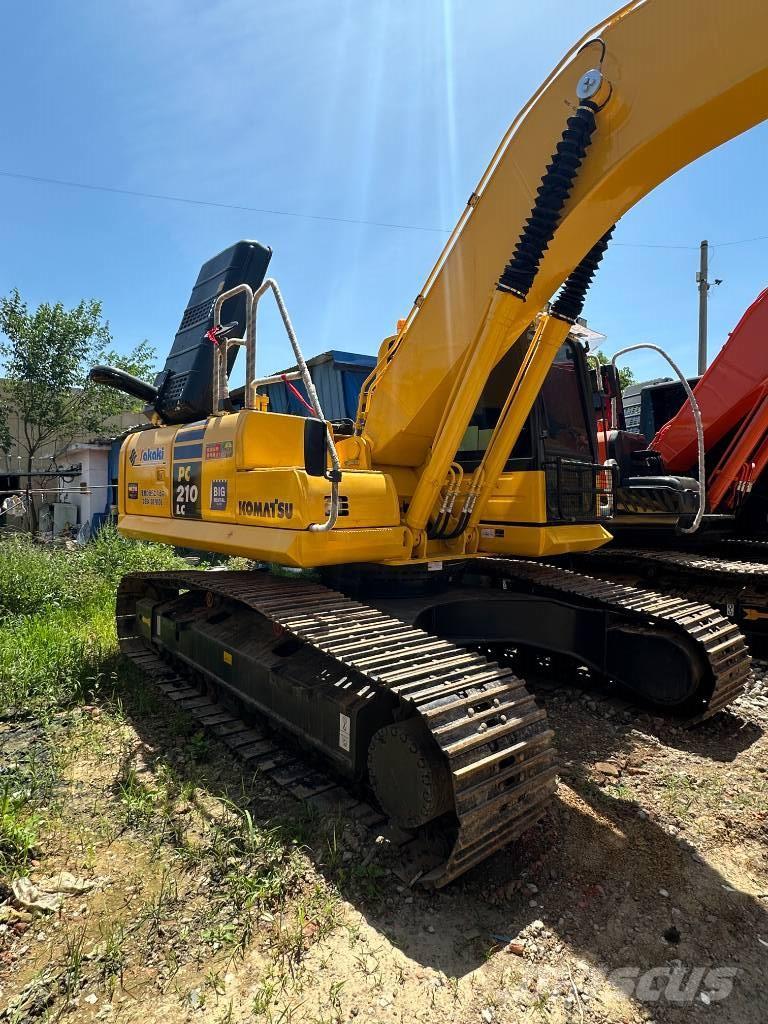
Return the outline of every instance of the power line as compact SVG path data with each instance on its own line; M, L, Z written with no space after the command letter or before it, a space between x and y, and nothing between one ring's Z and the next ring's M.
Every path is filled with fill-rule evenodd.
M655 242L639 243L611 242L612 247L644 248L677 250L696 251L700 249L699 245L690 245L679 243L665 243ZM768 235L764 235L718 242L713 242L709 243L710 249L716 249L724 247L741 245L764 241L768 241Z
M747 244L768 240L768 235L762 235L764 236L759 236L722 242L710 243L717 248L728 246Z
M683 250L689 250L698 251L699 245L693 245L655 242L639 242L635 243L629 242L619 242L611 241L611 247L645 248L654 249Z
M103 192L133 197L223 209L302 219L405 230L450 234L448 229L430 226L368 220L254 207L144 191L87 183L0 170L0 176L15 179L98 192Z
M445 234L450 234L452 229L434 226L343 217L294 211L255 207L155 192L151 192L30 174L0 170L0 177L70 188L197 206L308 220L392 229ZM652 242L623 242L613 241L612 247L673 250L699 251L699 244ZM711 248L727 247L768 241L768 234L745 238L710 243Z

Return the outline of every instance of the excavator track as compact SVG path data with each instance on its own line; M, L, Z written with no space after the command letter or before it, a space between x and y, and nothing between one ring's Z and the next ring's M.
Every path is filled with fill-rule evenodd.
M768 634L768 567L764 562L738 560L684 551L609 546L584 556L576 556L576 561L597 564L603 570L620 573L626 577L651 578L654 585L661 589L685 593L689 597L698 597L719 608L742 629L752 641L765 639Z
M618 614L624 622L653 630L660 627L678 634L705 662L707 669L698 706L684 721L691 726L711 717L735 700L744 690L751 677L751 660L742 632L711 605L618 582L598 578L560 567L531 561L488 557L477 559L475 563L502 583L506 580L515 587L526 586L533 592L552 593Z
M157 673L157 653L141 634L137 620L137 601L152 591L169 597L194 590L248 609L349 672L351 696L385 690L398 701L396 705L421 720L442 753L450 774L450 811L439 818L447 823L434 845L441 859L420 878L421 884L441 888L509 843L541 818L553 796L556 772L552 730L548 726L546 713L511 670L316 583L257 572L217 572L189 571L132 574L122 579L117 600L117 627L121 650L147 672ZM305 780L307 793L317 787L317 767L288 754L275 760L274 747L255 736L244 739L239 746L257 766L261 758L270 768L291 766L284 775L293 787ZM178 684L171 678L166 685L190 698L187 703L203 724L224 725L217 707L185 685L183 669ZM391 730L407 732L407 722L393 721ZM408 735L394 737L407 743Z

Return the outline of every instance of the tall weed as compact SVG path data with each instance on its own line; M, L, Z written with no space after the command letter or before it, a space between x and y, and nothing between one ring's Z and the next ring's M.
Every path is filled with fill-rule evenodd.
M25 709L41 711L89 699L112 668L118 648L114 624L114 595L121 576L129 572L158 570L182 567L186 564L170 547L126 539L108 526L87 547L73 551L34 543L31 539L16 535L0 541L0 712Z
M0 542L0 616L34 614L54 608L68 607L82 603L100 584L92 575L81 572L78 565L79 552L71 553L61 548L47 547L35 543L25 535L12 535Z
M110 588L110 593L114 591L122 576L131 572L161 571L189 567L171 546L151 542L137 541L122 536L112 527L105 527L98 534L94 540L84 547L79 556L83 572L94 575Z

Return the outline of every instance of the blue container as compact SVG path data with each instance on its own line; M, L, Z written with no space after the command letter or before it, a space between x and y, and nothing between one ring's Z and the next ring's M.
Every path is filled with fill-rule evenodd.
M377 363L374 356L331 350L306 361L325 416L328 420L355 419L360 391L363 383ZM269 410L274 412L309 416L308 411L297 399L285 382L275 383L264 388L269 398ZM300 380L291 382L307 400L305 388ZM281 372L292 372L296 370L295 366Z

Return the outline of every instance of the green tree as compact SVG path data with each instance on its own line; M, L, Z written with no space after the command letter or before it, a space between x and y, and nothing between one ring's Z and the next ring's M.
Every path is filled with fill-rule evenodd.
M636 378L633 370L629 367L618 366L618 373L620 385L622 390L636 383ZM601 349L589 354L596 356L601 366L610 363L610 358L603 353Z
M56 456L79 434L98 434L106 429L110 418L132 408L139 410L142 406L113 390L95 385L88 378L88 371L95 363L110 363L145 379L151 377L156 353L145 339L125 356L110 349L112 339L108 323L102 319L102 304L95 300L83 300L69 310L61 303L42 303L32 312L16 289L7 296L0 299L0 370L0 447L7 453L11 443L9 415L19 415L18 446L27 475L33 473L36 459L44 447L51 447ZM37 528L37 513L27 493L28 527L33 533ZM32 487L34 477L29 475L24 482L28 492Z

